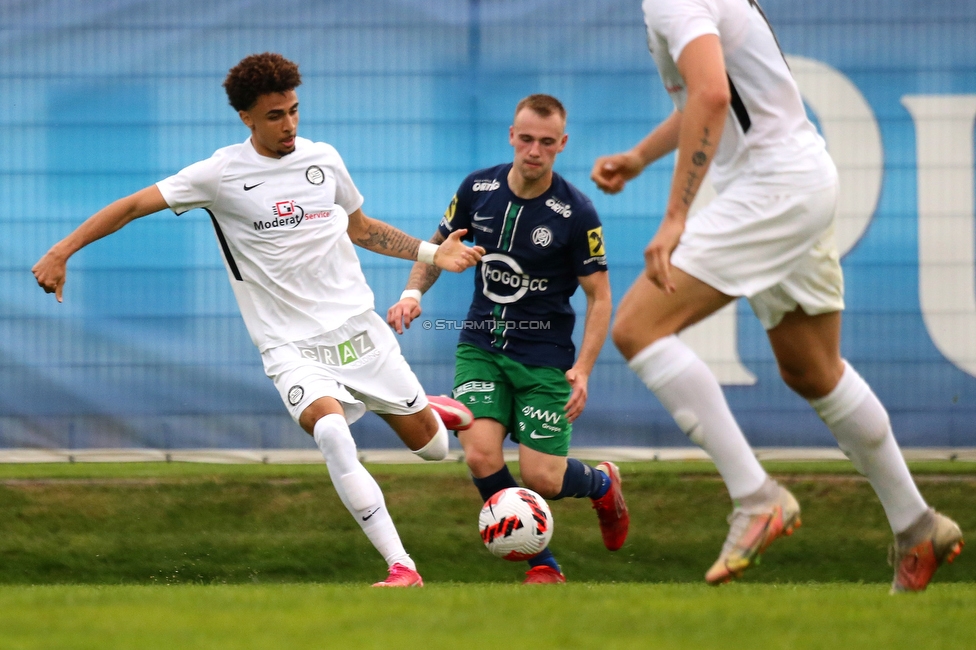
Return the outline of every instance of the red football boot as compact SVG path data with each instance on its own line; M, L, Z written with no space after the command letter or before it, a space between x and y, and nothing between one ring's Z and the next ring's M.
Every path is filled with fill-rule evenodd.
M597 499L592 499L593 507L597 512L602 536L605 547L612 552L621 548L625 541L629 530L629 513L621 489L621 480L619 470L613 462L602 462L595 467L609 476L611 484L605 495Z

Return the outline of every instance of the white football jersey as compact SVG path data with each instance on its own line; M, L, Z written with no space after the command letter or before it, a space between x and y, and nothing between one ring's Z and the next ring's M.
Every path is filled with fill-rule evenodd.
M295 151L279 159L259 155L249 141L217 150L212 157L189 166L156 184L170 208L178 215L196 207L209 211L237 302L253 342L262 352L275 346L307 339L338 328L349 318L373 309L374 301L347 233L348 217L364 203L338 152L330 145L297 137Z
M738 174L775 175L780 181L795 182L807 187L825 187L836 179L833 165L826 153L825 144L806 114L800 93L770 25L756 0L642 0L649 48L666 89L678 110L683 110L687 99L685 83L676 65L683 50L694 39L707 34L718 35L722 47L731 91L731 104L717 151L709 174L719 192Z

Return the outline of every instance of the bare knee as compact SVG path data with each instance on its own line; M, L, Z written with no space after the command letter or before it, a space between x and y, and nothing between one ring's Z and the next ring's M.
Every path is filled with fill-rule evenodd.
M643 349L655 341L656 337L650 332L641 330L628 319L618 319L613 324L611 331L611 337L615 346L625 359L629 360L635 356Z
M826 366L822 367L814 367L780 364L779 368L780 376L789 388L802 397L808 400L820 398L829 394L838 383L843 372L843 366L836 368Z
M473 476L481 478L491 475L501 470L504 464L504 456L499 452L491 451L474 447L472 448L465 448L465 461Z

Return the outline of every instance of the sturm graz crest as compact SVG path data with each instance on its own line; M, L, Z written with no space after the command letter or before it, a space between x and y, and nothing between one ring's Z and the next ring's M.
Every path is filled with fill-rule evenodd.
M321 168L313 164L312 166L308 167L305 173L307 181L314 185L319 185L323 183L325 179L325 175Z
M290 388L287 395L289 404L294 406L301 402L304 395L304 391L303 387L299 385L296 385Z

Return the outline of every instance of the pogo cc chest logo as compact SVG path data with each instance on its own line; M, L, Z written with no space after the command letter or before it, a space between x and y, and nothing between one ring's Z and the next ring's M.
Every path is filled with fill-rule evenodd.
M548 278L533 278L524 272L519 264L512 258L507 255L496 253L492 253L482 257L481 273L483 282L483 294L497 304L508 304L516 302L530 291L543 292L547 290Z

